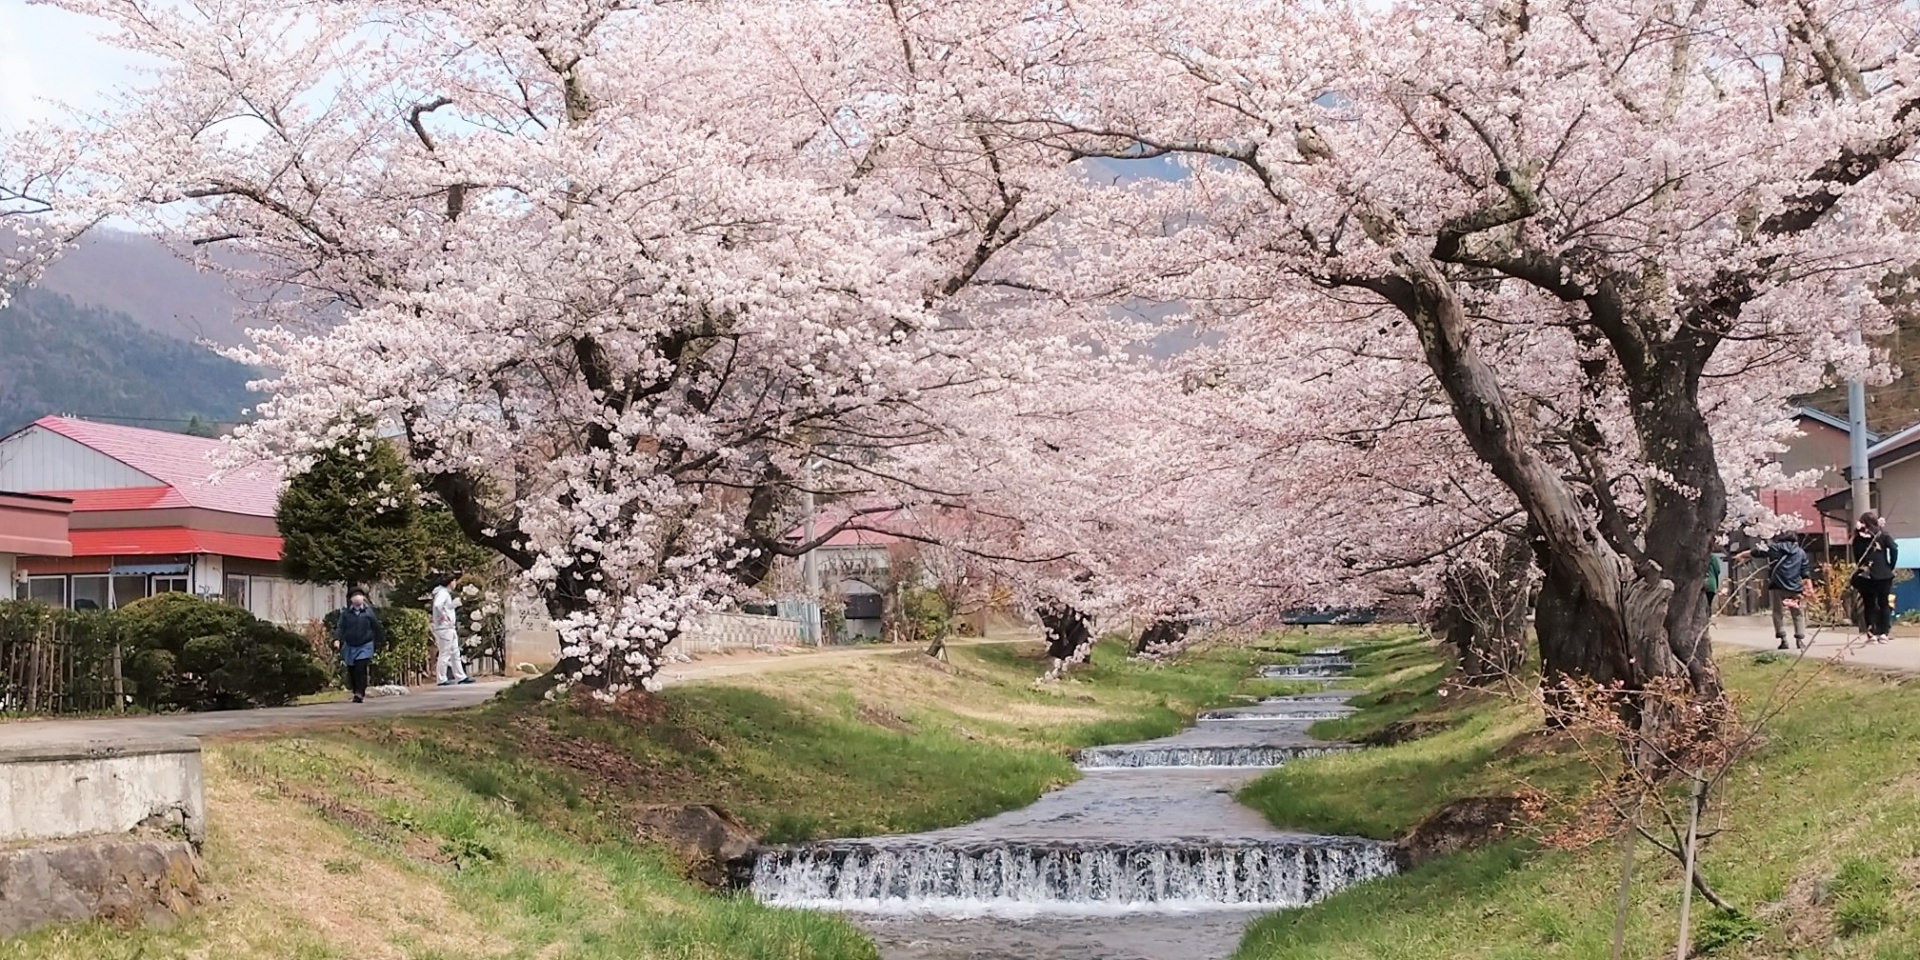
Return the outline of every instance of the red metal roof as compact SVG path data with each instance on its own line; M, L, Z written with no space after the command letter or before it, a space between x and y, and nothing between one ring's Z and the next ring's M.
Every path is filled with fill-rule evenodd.
M214 554L278 562L282 553L282 538L225 533L178 528L129 528L102 530L74 530L70 532L73 556L136 556Z
M1802 488L1790 490L1769 489L1760 491L1757 496L1761 503L1777 515L1795 514L1803 521L1798 531L1804 535L1825 535L1830 544L1846 544L1852 542L1845 524L1824 520L1815 502L1825 495L1825 491L1815 488Z
M188 507L193 505L172 486L117 488L89 490L55 491L48 494L72 500L74 512L123 511Z
M94 507L90 509L144 509L162 506L190 506L210 510L271 518L275 516L282 474L273 465L259 465L231 471L216 484L210 478L219 468L219 458L228 450L222 441L152 430L50 416L36 421L35 426L52 431L123 463L169 487L179 496L181 502L169 504L155 503L145 507Z

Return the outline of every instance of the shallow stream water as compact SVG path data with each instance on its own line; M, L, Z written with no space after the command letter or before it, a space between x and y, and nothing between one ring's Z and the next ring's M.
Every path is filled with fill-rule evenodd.
M1210 712L1192 728L1159 740L1091 749L1080 754L1084 778L1023 808L960 827L912 835L823 842L770 853L757 864L752 891L766 903L847 912L871 933L886 960L1217 960L1233 953L1247 924L1264 912L1311 903L1351 884L1393 872L1391 847L1371 840L1303 835L1277 830L1232 797L1239 788L1277 763L1343 746L1318 743L1304 734L1311 722L1344 712L1344 693L1331 691ZM1324 651L1285 673L1335 681L1350 668L1343 656Z

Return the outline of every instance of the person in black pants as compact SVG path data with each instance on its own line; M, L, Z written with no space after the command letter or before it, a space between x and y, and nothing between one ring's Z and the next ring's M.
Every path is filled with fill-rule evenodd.
M362 703L368 687L371 664L377 647L386 643L386 631L369 604L366 592L357 588L350 592L348 606L341 611L334 629L334 639L346 668L353 702Z
M1891 590L1898 557L1897 542L1885 529L1883 520L1875 512L1869 511L1860 516L1852 544L1852 555L1857 566L1849 581L1859 597L1862 613L1862 629L1866 643L1887 643L1891 628Z

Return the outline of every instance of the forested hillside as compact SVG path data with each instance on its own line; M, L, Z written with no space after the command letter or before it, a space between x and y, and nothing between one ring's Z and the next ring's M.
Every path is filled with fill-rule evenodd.
M12 431L44 415L58 413L161 429L184 430L196 418L209 424L233 422L255 400L245 387L253 371L201 345L142 328L124 314L76 305L69 297L40 290L17 290L10 306L0 312L0 434Z

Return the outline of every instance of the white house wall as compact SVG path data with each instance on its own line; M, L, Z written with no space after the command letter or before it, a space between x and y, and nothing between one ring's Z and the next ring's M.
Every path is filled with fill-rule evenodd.
M161 481L75 441L42 427L34 426L0 442L0 489L26 492L87 490L161 486Z
M190 591L198 595L219 597L223 595L225 584L225 572L224 557L217 555L203 555L195 556L191 568Z

